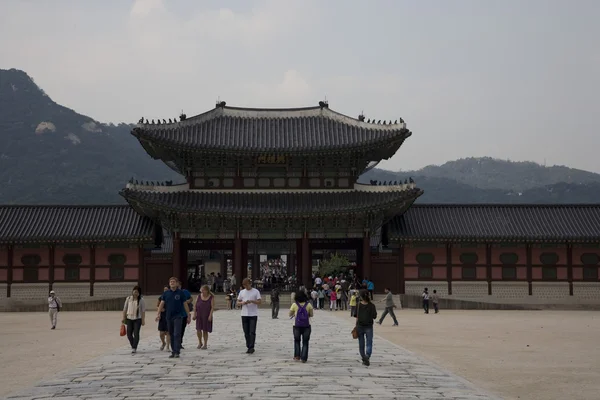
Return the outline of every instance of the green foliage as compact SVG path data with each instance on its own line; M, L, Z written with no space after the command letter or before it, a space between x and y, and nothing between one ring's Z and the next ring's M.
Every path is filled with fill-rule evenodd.
M347 257L340 255L337 253L333 253L329 258L321 261L319 267L319 272L321 276L336 275L346 270L345 269L350 263Z

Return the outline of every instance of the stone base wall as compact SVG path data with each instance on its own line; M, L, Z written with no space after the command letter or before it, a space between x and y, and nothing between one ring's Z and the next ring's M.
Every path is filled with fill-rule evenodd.
M92 300L93 298L89 296L90 292L90 282L59 282L53 284L53 288L60 299L63 303L67 303L71 302Z
M499 300L500 299L519 301L526 301L529 296L529 287L528 282L492 282L492 297Z
M592 300L600 301L600 283L592 282L573 282L573 297L583 300Z
M0 299L6 299L7 297L7 286L9 286L5 283L0 283Z
M441 297L448 297L448 285L446 281L406 281L405 284L405 294L410 295L422 295L424 288L428 288L429 294L433 293L433 290L437 290L437 294ZM486 293L487 295L487 288Z
M481 298L488 297L488 283L480 281L452 281L452 295L448 298L467 299L476 299Z
M132 290L136 283L132 282L117 282L103 283L96 282L94 285L94 295L93 299L98 300L103 299L107 299L125 297L129 296L131 294Z
M532 282L532 296L538 299L549 300L549 302L554 302L570 298L569 291L569 286L568 282Z
M48 283L12 283L11 288L11 295L10 300L15 301L31 301L35 303L47 303L48 298L50 289Z

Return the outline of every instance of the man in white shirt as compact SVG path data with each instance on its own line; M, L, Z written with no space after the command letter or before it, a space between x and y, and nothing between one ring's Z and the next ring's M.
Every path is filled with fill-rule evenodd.
M244 289L240 291L237 301L237 304L242 306L242 310L241 314L242 320L242 325L245 337L247 349L247 354L251 354L255 352L254 348L256 335L256 329L258 314L258 308L261 303L261 296L259 291L252 287L252 283L250 279L246 278L241 282Z
M62 304L60 300L56 295L54 290L52 290L48 299L49 311L49 315L52 327L51 328L53 331L56 327L57 323L57 315L61 308Z

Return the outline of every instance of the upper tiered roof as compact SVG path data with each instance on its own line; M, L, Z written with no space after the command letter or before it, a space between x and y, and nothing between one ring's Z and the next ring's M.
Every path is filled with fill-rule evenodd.
M199 115L178 121L153 124L143 120L133 129L132 134L137 137L148 152L155 158L164 158L157 148L166 148L177 151L192 152L277 153L310 153L378 149L378 157L389 158L396 152L404 140L411 135L401 117L393 122L368 122L361 116L357 119L332 111L324 101L315 107L282 109L265 109L229 107L222 101L214 109Z

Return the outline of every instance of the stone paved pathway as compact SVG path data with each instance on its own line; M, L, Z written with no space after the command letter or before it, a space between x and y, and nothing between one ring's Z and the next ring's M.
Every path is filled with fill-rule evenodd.
M129 348L122 348L112 354L104 356L8 398L13 399L129 399L183 399L196 397L222 399L279 399L322 398L343 399L417 399L490 400L495 398L480 391L464 380L455 376L403 349L375 336L371 367L364 367L359 360L357 341L351 339L352 319L331 316L328 311L317 312L313 324L308 363L304 364L292 361L293 347L291 322L282 311L278 320L271 320L269 311L261 310L257 331L256 354L246 355L239 311L223 311L215 312L215 331L209 340L209 350L196 350L195 329L188 327L184 341L185 348L180 359L168 359L168 353L159 351L157 335L153 323L143 329L144 336L136 354L131 356Z

